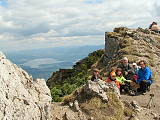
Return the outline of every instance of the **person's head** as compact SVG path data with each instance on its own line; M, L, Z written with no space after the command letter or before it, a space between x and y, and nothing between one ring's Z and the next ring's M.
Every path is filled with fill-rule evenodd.
M110 74L110 78L112 81L116 80L116 74L113 70Z
M139 65L143 70L146 66L146 61L145 60L141 60L140 62L139 60Z
M100 72L100 70L96 68L96 69L93 70L93 74L96 75L98 75Z
M111 72L116 72L117 68L118 67L112 67L110 71Z
M152 22L152 25L157 25L157 22Z
M126 57L125 56L122 60L123 65L124 64L128 64L128 58Z
M122 69L121 68L117 68L116 73L117 76L122 76Z
M137 64L135 63L133 63L132 66L133 68L137 68Z

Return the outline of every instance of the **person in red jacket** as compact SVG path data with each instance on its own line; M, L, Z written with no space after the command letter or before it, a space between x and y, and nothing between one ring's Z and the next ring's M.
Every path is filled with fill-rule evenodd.
M113 72L110 72L109 76L106 81L108 83L115 82L116 86L120 89L120 85L118 81L116 79L116 75L115 71L111 71Z

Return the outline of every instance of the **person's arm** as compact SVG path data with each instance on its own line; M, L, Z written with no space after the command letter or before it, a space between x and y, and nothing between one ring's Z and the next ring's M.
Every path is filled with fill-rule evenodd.
M136 83L139 84L142 79L141 75L142 77L142 72L141 68L138 72L138 77Z
M133 69L132 68L130 64L128 64L128 71L127 72L131 73Z
M149 80L151 75L151 70L147 67L145 72L143 80Z
M116 76L116 80L121 84L123 84L121 78L117 77Z

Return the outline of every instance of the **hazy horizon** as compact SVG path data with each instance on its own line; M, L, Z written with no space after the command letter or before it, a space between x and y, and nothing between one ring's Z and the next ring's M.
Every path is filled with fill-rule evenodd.
M79 60L84 58L85 57L90 53L96 50L105 48L104 47L104 45L95 46L81 46L63 47L50 48L36 49L22 51L12 52L7 52L6 55L9 60L21 67L25 70L35 78L43 78L48 79L50 76L51 78L52 73L60 69L60 68L67 69L72 68L73 65Z

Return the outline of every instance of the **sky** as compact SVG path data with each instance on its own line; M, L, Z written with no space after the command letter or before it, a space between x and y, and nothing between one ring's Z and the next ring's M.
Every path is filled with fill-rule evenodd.
M151 22L155 21L160 24L160 0L0 0L0 51L17 51L31 49L43 48L65 46L72 46L95 45L100 45L104 44L104 33L108 31L112 31L114 27L119 27L123 26L131 28L139 28L137 27L147 28Z

